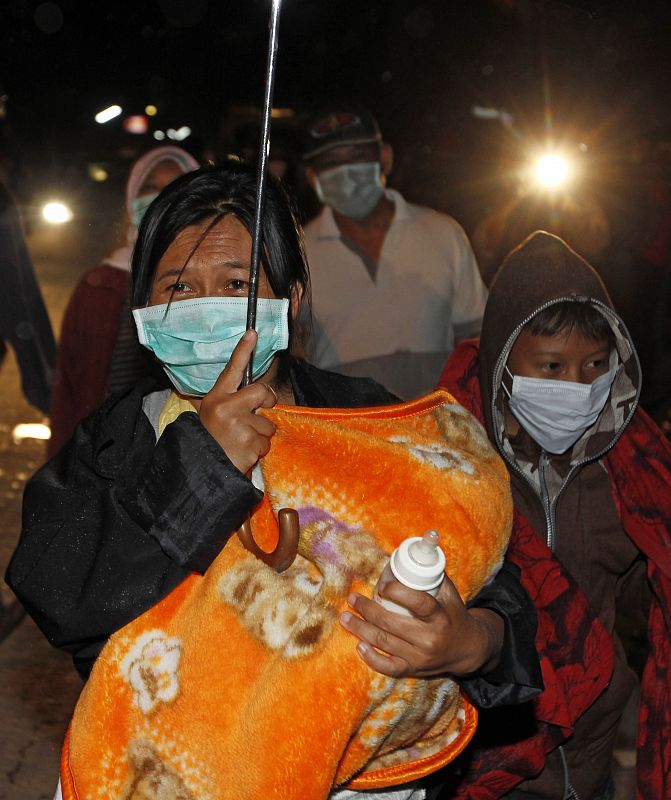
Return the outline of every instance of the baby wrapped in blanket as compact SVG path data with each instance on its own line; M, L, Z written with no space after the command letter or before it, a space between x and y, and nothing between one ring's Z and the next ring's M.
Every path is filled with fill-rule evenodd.
M390 552L404 539L432 528L439 532L449 575L467 603L501 566L512 518L507 473L478 422L442 390L409 403L368 409L315 409L279 406L262 412L278 426L271 450L260 463L265 498L250 518L254 537L263 550L272 550L278 537L277 510L288 507L298 511L300 530L298 557L280 575L245 549L234 536L203 576L192 575L162 601L113 635L100 655L78 703L63 750L61 777L65 800L87 798L217 800L268 797L324 799L334 787L369 789L399 785L430 773L455 758L469 741L476 727L476 713L451 676L394 679L374 672L356 655L356 639L337 622L352 590L370 597Z

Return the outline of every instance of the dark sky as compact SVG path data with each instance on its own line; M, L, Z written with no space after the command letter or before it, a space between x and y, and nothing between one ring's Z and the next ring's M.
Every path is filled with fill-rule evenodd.
M486 163L525 139L541 138L550 128L556 138L571 136L603 151L625 147L639 136L671 137L668 90L671 80L671 2L622 1L540 0L283 0L275 104L306 112L333 99L351 98L367 104L379 118L386 136L396 146L398 175L402 178L422 158ZM161 112L151 123L162 128L190 125L195 133L186 145L217 152L226 146L224 121L239 104L259 105L262 100L270 0L55 0L2 0L0 7L0 92L8 95L6 127L20 156L34 163L82 164L88 160L108 160L151 144L152 139L124 133L118 120L101 127L92 120L96 110L117 102L130 114L153 102ZM500 123L474 119L471 109L475 105L504 109L514 117L513 130L504 130Z

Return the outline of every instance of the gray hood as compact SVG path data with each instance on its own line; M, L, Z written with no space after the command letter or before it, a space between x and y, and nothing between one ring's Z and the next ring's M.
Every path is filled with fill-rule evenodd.
M528 462L515 457L512 446L505 432L504 413L505 395L501 387L506 363L511 350L522 329L538 311L564 301L588 303L605 317L613 333L617 349L611 354L611 366L619 365L608 402L595 423L573 446L569 453L560 457L564 464L552 481L557 492L570 467L600 457L613 446L631 419L637 405L641 381L639 361L631 338L623 322L614 310L606 289L595 270L558 237L544 232L535 232L509 254L494 278L483 320L480 348L480 384L487 428L506 460L524 473L526 478L538 489L538 479L534 454L530 452Z

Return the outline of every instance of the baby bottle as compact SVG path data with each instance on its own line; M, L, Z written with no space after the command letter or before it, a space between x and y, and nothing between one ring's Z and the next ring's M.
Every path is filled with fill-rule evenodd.
M405 539L393 552L378 581L378 585L394 578L409 588L426 591L435 597L444 578L446 562L444 552L438 547L439 535L435 530L429 530L421 537L416 536ZM387 609L406 616L413 616L408 609L379 595L377 585L373 598Z

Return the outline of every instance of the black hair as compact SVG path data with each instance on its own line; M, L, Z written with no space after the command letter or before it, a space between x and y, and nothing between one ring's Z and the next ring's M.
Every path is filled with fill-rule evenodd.
M546 308L539 312L524 326L533 336L554 336L561 333L568 335L574 330L583 338L593 341L607 340L611 349L615 343L615 338L608 320L595 306L588 302L574 301L562 301Z
M148 302L155 273L159 262L170 245L184 228L211 220L199 242L219 219L230 214L240 221L249 233L253 236L257 183L256 167L240 161L231 160L218 165L209 165L180 176L163 189L147 210L140 225L132 259L132 306L143 306ZM262 226L263 245L260 262L276 297L290 298L293 287L303 288L305 298L309 298L309 273L302 243L302 232L291 200L277 179L270 174L266 175L266 188Z

